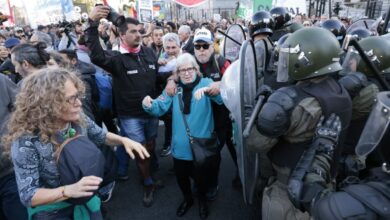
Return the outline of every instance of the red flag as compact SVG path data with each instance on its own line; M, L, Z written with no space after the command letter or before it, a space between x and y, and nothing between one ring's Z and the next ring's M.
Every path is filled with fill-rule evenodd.
M10 23L14 24L14 21L13 12L11 8L10 1L11 0L7 0L8 7L9 11L9 15L8 19Z
M207 2L207 0L173 0L177 3L185 7L195 7L199 5Z

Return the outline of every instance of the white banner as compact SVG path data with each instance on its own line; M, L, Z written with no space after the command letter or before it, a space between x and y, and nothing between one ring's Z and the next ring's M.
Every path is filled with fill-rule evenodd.
M275 0L274 3L274 7L276 6L283 7L287 8L290 14L294 15L301 14L307 14L306 1L307 0Z
M140 0L138 1L139 5L139 9L138 18L140 21L141 22L151 22L153 18L153 0Z

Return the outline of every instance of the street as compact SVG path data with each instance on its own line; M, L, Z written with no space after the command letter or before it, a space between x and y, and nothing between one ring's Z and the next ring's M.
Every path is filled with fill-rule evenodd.
M149 208L145 208L142 203L142 186L140 183L140 177L134 161L130 161L129 173L130 179L127 181L117 182L112 198L105 206L108 212L108 219L113 220L148 220L156 219L161 220L184 219L199 219L198 204L196 198L193 207L181 218L176 217L176 210L182 200L182 196L180 191L176 182L175 176L168 171L173 167L172 157L171 156L163 158L159 157L160 168L157 174L164 184L164 188L156 190L154 204ZM231 158L225 146L222 152L222 159L219 183L219 193L216 200L210 203L210 214L208 219L241 220L261 219L260 206L259 200L253 205L245 205L243 201L241 191L233 188L231 182L235 175L235 168ZM159 154L163 141L163 126L159 126L159 136L157 142L157 155Z

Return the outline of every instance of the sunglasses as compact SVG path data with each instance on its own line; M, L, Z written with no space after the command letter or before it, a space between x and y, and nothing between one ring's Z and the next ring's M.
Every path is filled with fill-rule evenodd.
M210 45L211 44L197 44L193 46L195 47L194 48L197 50L200 50L202 48L206 50L209 49Z

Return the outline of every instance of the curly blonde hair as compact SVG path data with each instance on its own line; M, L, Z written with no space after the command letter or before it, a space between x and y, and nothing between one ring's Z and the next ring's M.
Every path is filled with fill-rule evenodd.
M16 140L23 135L37 135L43 143L53 143L54 153L58 147L58 143L55 139L57 132L61 129L60 116L62 113L64 108L67 108L67 104L65 96L65 84L68 80L72 82L76 88L80 93L85 93L85 88L83 83L76 75L76 74L68 70L56 67L58 68L48 68L42 69L29 76L23 80L21 90L17 96L15 104L15 110L12 115L8 124L8 132L3 139L3 143L5 147L5 153L9 155L12 142Z

